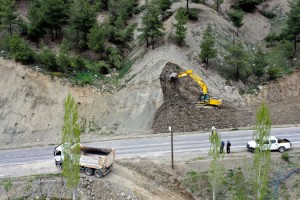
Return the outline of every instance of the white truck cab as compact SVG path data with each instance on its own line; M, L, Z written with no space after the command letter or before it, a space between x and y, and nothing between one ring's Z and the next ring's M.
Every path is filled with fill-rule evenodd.
M283 153L284 151L292 148L292 145L290 141L286 139L280 139L273 136L270 136L264 140L264 144L261 148L257 142L258 141L253 140L248 142L247 145L247 149L250 151L254 152L255 149L258 148L261 150L265 150L270 149L268 150L274 151L275 150L281 152L279 153Z

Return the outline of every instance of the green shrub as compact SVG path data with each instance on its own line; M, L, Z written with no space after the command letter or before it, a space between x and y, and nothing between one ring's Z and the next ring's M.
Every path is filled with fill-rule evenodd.
M203 2L203 0L193 0L190 2L197 3L198 3L198 4Z
M188 16L189 20L196 21L198 20L198 14L200 11L196 9L192 8L190 8L189 11Z
M281 156L283 160L288 161L289 161L289 156L288 152L286 152L282 153L282 156Z
M260 10L259 12L264 16L269 19L271 19L277 16L276 15L273 11Z
M91 84L93 81L93 76L88 72L83 72L76 74L76 75L74 79L76 85L77 84L83 86L87 84Z
M35 60L35 54L33 50L27 46L27 45L23 39L18 36L19 35L14 34L13 36L9 38L8 45L9 45L9 49L12 53L15 60L15 61L20 62L23 64L32 64Z
M38 59L38 61L48 69L48 70L53 71L58 71L59 69L59 67L57 63L57 59L56 56L48 47L44 46L39 54Z
M84 71L86 68L84 60L80 55L77 55L75 56L70 59L71 65L72 68L76 70Z
M269 76L270 81L271 80L274 80L280 77L281 75L281 71L282 71L280 67L276 66L272 66L270 67L269 67L267 72Z

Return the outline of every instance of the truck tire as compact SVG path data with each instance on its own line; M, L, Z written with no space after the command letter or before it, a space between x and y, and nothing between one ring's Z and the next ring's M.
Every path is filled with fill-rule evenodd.
M281 153L283 153L285 151L285 147L281 147L277 150Z
M91 168L85 168L84 170L86 175L91 176L94 174L94 170Z
M98 178L101 178L103 175L101 170L98 169L94 171L94 175Z

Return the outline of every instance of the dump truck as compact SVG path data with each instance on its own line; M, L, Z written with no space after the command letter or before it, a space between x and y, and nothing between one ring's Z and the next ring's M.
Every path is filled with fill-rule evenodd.
M259 144L258 145L258 140L253 140L248 142L247 145L247 149L252 152L254 152L256 148L259 148L259 150L266 150L268 149L272 151L278 151L281 153L285 152L284 151L292 148L292 143L287 139L283 139L277 138L273 136L269 136L263 141L263 145L261 148Z
M90 176L94 175L98 178L100 178L104 176L111 171L115 158L115 150L112 148L98 148L86 146L80 144L80 170L85 172L86 175ZM57 168L62 169L63 167L64 153L63 155L64 148L64 144L61 144L54 148L54 152L55 164Z

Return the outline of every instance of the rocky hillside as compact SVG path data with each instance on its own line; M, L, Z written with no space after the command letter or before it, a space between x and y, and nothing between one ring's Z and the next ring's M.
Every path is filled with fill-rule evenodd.
M230 85L221 77L217 73L213 64L210 69L206 70L200 66L198 58L199 48L202 33L208 23L213 24L220 39L218 45L222 53L222 41L234 34L235 28L224 15L217 12L210 7L213 1L207 1L208 5L190 3L190 7L200 9L199 20L188 23L188 30L185 42L186 46L180 48L168 38L173 33L172 22L174 22L174 13L165 23L166 33L165 37L154 50L139 46L135 47L130 55L137 58L130 71L120 83L122 89L111 94L94 87L79 87L71 85L67 80L54 79L39 72L38 67L28 67L0 58L0 65L0 140L1 148L28 146L55 143L60 143L64 112L63 103L68 93L72 94L78 103L81 120L81 124L85 129L83 140L98 139L110 134L139 134L165 132L167 127L171 122L176 124L176 132L208 130L213 123L219 128L230 128L242 126L252 126L254 118L253 114L259 103L267 99L270 103L273 120L274 124L289 124L300 123L299 108L297 103L299 99L299 72L266 86L258 96L249 96L245 102L234 85ZM183 92L185 87L192 87L190 80L182 80L183 85L173 90L162 78L168 75L174 65L179 66L179 70L194 69L203 79L207 84L211 94L222 98L225 103L223 108L219 110L199 110L187 103L186 99L194 99L194 94L190 92ZM240 36L249 45L261 42L266 35L271 31L271 21L256 12L247 15ZM267 2L270 8L278 6L284 13L287 9L287 1L272 0ZM185 1L173 3L172 12L185 5ZM224 13L229 9L231 1L226 1L221 7ZM140 21L140 14L135 20ZM290 76L293 84L289 84ZM270 94L274 94L274 98L270 98Z

